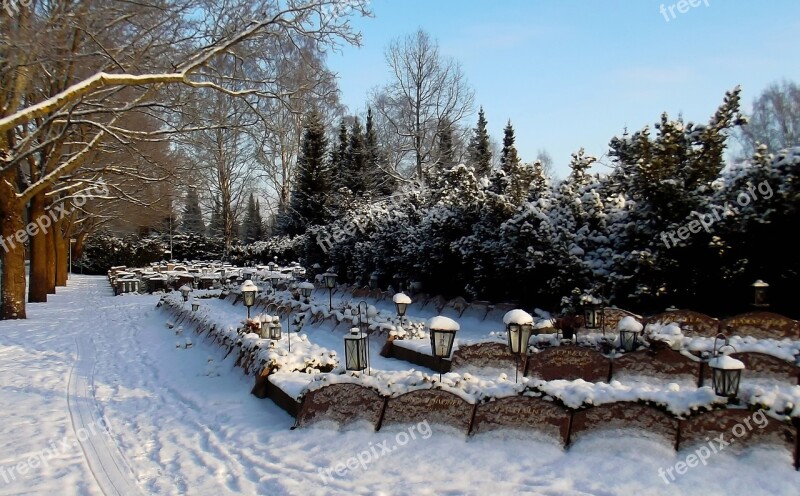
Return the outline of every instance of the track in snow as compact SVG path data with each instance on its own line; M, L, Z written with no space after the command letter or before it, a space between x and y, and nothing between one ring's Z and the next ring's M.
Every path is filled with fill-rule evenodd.
M97 416L92 413L96 411L93 393L93 382L95 358L95 347L83 337L78 337L76 341L77 359L70 372L68 384L67 399L71 422L76 439L75 444L80 446L92 474L103 494L124 496L141 494L133 479L133 473L125 462L118 448L106 430L104 422Z

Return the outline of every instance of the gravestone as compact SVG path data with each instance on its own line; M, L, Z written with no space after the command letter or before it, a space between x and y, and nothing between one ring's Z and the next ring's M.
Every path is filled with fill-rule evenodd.
M700 370L700 362L696 362L680 353L666 347L662 347L655 350L642 350L624 354L612 360L612 378L622 373L651 376L664 376L687 375L697 378Z
M533 430L558 440L564 445L567 440L571 413L564 408L554 402L535 397L515 396L514 397L502 398L486 403L482 403L478 405L473 423L472 432L476 434L502 429Z
M307 393L303 398L297 420L297 426L306 426L323 420L332 421L340 425L344 425L356 421L366 421L376 427L385 401L375 390L355 384L333 384Z
M426 389L413 391L388 399L382 425L417 423L424 420L434 424L449 426L467 433L472 417L474 407L459 396L446 391L434 389Z
M507 368L515 364L515 356L509 352L506 344L489 342L490 343L480 343L472 345L461 346L453 352L452 365L451 369L467 366L480 367L484 367Z
M675 445L678 426L678 420L672 415L665 411L652 406L633 402L618 402L602 405L575 412L572 422L571 438L573 442L589 432L602 431L613 431L614 435L621 430L627 436L632 434L662 440L671 446Z
M795 450L797 431L791 424L781 422L766 415L763 411L759 413L744 409L719 409L701 413L680 421L679 449L707 445L713 441L713 446L719 448L738 450L760 444L767 444L775 446L782 446L790 450ZM719 436L723 436L721 440L730 444L720 446Z
M781 315L768 312L753 312L736 316L722 321L721 328L727 333L731 335L742 336L751 336L760 339L767 339L771 338L780 340L786 338L794 340L800 339L800 323Z
M535 376L545 380L563 379L567 380L582 379L589 382L607 381L610 370L609 360L598 351L592 349L575 346L559 346L545 349L541 352L530 354L526 363L524 376Z
M654 324L658 323L664 325L672 323L678 324L682 330L683 334L689 337L713 337L717 335L719 331L719 321L707 315L697 312L686 310L677 310L664 312L650 317L646 319L646 324Z
M615 331L619 322L624 318L628 316L633 317L639 321L641 321L642 317L631 312L617 308L605 307L603 310L603 320L605 329L611 332Z

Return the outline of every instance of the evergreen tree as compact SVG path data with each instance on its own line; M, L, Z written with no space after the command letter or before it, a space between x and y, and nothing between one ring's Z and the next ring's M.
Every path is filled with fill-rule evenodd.
M249 244L259 240L263 233L263 227L261 224L261 218L255 198L254 193L251 191L249 198L242 227L242 239L244 243Z
M473 168L478 177L487 177L491 171L491 147L488 133L486 128L487 124L483 108L481 107L479 113L477 126L473 129L473 134L468 147L469 163Z
M368 189L366 167L368 158L363 131L359 120L356 116L349 135L349 140L343 167L343 173L341 177L342 185L348 188L354 196L363 196Z
M344 120L340 121L337 143L331 147L330 156L330 169L332 173L332 188L334 192L344 187L348 187L347 182L347 161L349 142L349 134Z
M218 201L215 201L212 210L212 212L207 234L210 237L223 237L224 229L221 212L221 207Z
M384 171L385 167L385 158L378 142L378 137L375 127L372 109L368 108L366 121L365 136L364 138L366 151L366 169L367 175L365 183L368 190L379 196L383 196L388 195L394 192L397 186L397 180L393 175Z
M326 208L328 204L331 191L330 170L327 165L326 160L327 139L321 115L318 111L312 110L307 116L297 162L297 176L292 194L291 208L282 224L283 231L288 234L299 234L305 232L308 226L324 224L326 217Z
M187 192L184 208L182 214L181 230L186 234L204 235L206 230L202 215L202 211L199 204L199 200L197 192L194 187L190 187Z

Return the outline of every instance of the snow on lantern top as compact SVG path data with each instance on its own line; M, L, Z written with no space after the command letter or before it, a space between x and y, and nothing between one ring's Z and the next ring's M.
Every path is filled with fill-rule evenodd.
M395 303L406 304L410 304L412 303L411 298L403 293L398 293L393 296L393 302Z
M508 312L504 315L503 321L505 325L514 324L522 325L529 324L533 324L533 317L528 313L523 310L519 309L515 309Z
M617 331L627 331L639 333L643 330L643 325L639 322L632 316L627 316L620 320L617 326Z
M452 319L442 316L437 316L432 318L427 321L427 325L429 329L432 329L448 331L459 331L460 327L458 323Z
M737 359L731 357L727 355L719 355L709 361L709 366L716 369L727 370L741 370L745 368L745 366L743 362Z

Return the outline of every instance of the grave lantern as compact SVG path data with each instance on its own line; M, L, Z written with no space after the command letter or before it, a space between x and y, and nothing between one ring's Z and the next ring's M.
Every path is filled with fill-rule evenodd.
M265 339L269 338L270 333L269 328L272 322L272 317L267 314L262 314L259 320L259 334L260 338Z
M255 300L258 289L256 285L252 281L248 279L243 283L241 287L241 291L244 303L247 308L247 315L250 319L250 308L255 304Z
M199 309L199 303L196 302L198 301L193 300L192 303L192 311L195 312Z
M589 302L584 305L584 327L589 330L604 329L604 307L599 300L592 298Z
M368 360L367 335L356 328L352 328L349 334L344 338L345 342L345 362L346 370L351 371L362 371L367 368Z
M183 298L184 302L188 301L188 298L189 294L192 290L192 288L187 285L183 284L179 289L180 292Z
M515 382L518 382L518 375L519 363L522 356L527 356L528 343L533 332L533 317L526 312L520 309L514 309L505 314L503 320L506 325L509 351L515 356Z
M402 326L402 319L407 311L407 307L411 304L411 300L408 296L403 293L398 293L393 296L393 301L396 307L397 314L400 319Z
M438 316L431 319L427 323L429 328L432 352L433 356L439 359L440 365L440 382L441 380L441 374L442 362L444 358L449 358L452 352L456 333L460 328L459 324L452 319L442 316Z
M732 399L737 396L742 372L745 368L744 363L728 355L736 351L734 347L729 344L728 339L725 335L720 334L715 338L714 345L714 356L708 363L712 373L712 383L716 395ZM718 348L717 346L718 340L723 340L723 344Z
M767 301L767 293L769 286L769 284L761 280L757 280L752 286L754 289L754 306L762 308L769 307L769 303Z
M305 303L308 304L309 302L309 298L314 289L313 283L309 282L304 282L299 285L299 290L302 297L305 298Z
M336 280L338 276L337 273L327 272L322 275L326 286L329 290L329 310L332 310L332 295L333 289L336 284Z
M619 334L620 344L620 348L626 352L632 352L637 348L638 342L638 335L642 332L643 328L642 324L637 321L631 316L626 316L618 322L617 329Z
M280 322L279 317L274 317L272 322L269 326L269 339L279 341L282 335L282 328Z

